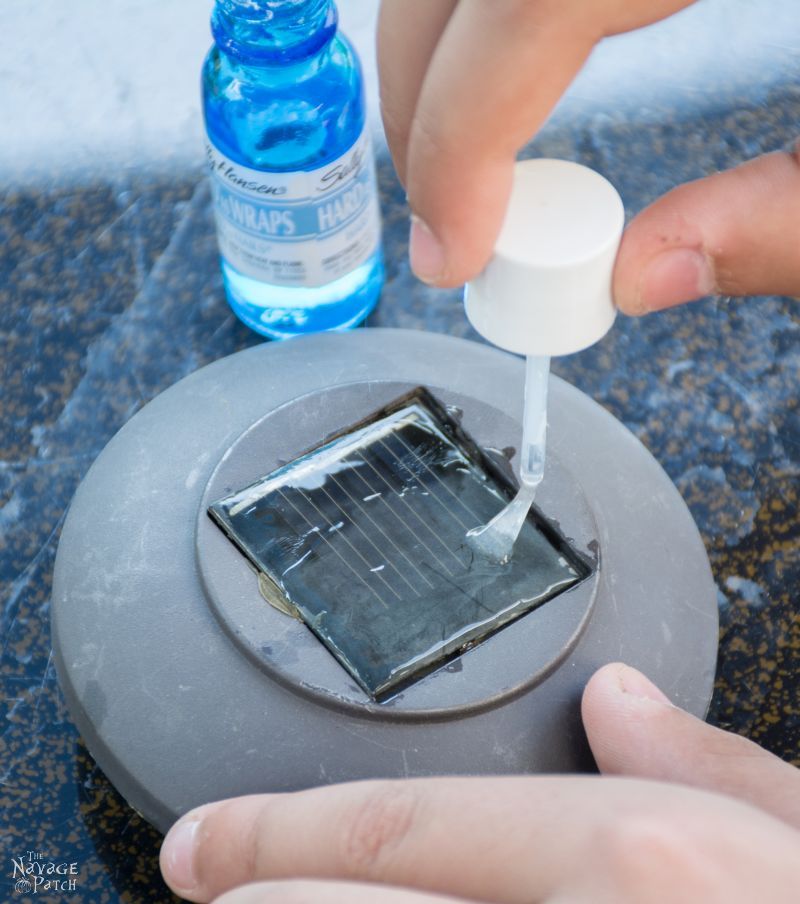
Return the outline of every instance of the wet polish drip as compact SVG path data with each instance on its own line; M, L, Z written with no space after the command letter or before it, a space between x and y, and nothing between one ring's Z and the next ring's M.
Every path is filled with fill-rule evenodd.
M541 356L528 356L526 360L526 375L524 395L523 427L520 469L520 487L514 499L487 524L470 530L467 534L467 541L473 550L493 563L504 564L510 560L517 540L544 474L547 416L547 395L549 378L550 358Z
M527 518L536 493L537 486L523 483L512 501L499 512L488 524L467 531L467 542L474 551L494 564L504 565L509 562L517 539Z

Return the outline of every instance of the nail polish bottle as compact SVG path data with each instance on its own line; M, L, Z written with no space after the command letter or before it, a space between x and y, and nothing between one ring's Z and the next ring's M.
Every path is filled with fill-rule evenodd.
M302 333L348 328L359 324L376 305L384 277L377 192L360 63L352 46L337 29L337 10L332 0L216 0L212 18L213 44L202 69L202 85L208 161L225 290L232 309L247 326L270 338L285 338Z

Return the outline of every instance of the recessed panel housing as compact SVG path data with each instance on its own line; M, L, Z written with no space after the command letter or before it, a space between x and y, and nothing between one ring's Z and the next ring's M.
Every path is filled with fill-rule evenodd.
M456 419L425 389L420 387L253 484L212 504L208 513L267 580L285 607L297 614L367 693L381 701L587 577L589 566L532 510L519 538L510 563L495 565L475 555L465 541L466 531L489 521L510 499L515 488L463 430Z

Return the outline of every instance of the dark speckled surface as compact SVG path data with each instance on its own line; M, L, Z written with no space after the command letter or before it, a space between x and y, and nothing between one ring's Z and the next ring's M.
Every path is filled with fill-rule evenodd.
M199 166L171 181L134 174L118 184L55 185L0 195L0 595L4 720L0 756L0 898L23 901L10 882L9 858L40 850L51 859L78 863L77 889L68 899L89 902L170 900L156 869L160 837L126 806L87 754L65 710L52 664L48 620L51 574L59 530L71 495L90 464L114 432L154 395L188 373L215 359L260 341L229 314L222 294L211 217ZM718 680L709 720L751 737L789 761L800 764L799 631L796 596L800 580L800 525L797 488L800 471L800 412L798 406L800 331L795 301L779 298L735 300L717 298L680 310L638 320L621 319L603 343L555 365L555 371L590 394L633 430L668 471L687 501L705 539L719 592L721 628ZM631 214L672 185L788 143L800 118L800 95L776 91L767 103L743 104L700 123L668 118L665 124L636 127L607 116L573 132L545 132L535 144L535 153L575 158L600 170L618 186ZM457 292L434 292L411 278L405 258L407 214L401 191L385 158L380 167L389 276L383 299L369 325L410 327L470 336Z

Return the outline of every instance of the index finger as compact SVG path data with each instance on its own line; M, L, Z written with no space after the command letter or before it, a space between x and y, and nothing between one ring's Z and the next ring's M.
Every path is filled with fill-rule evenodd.
M507 205L516 153L540 126L588 56L598 36L587 22L555 13L553 3L534 0L505 0L489 3L484 0L460 0L431 59L417 102L407 150L406 186L412 211L425 225L412 234L412 266L419 277L442 286L458 286L481 270L490 256Z
M771 873L783 881L796 880L797 832L747 805L708 793L636 780L586 777L450 778L360 782L288 794L250 796L210 805L186 816L172 829L162 849L162 872L175 891L192 901L206 901L231 888L253 881L298 878L374 882L509 904L540 901L557 891L565 893L581 883L611 881L626 879L627 860L615 862L620 856L633 858L638 868L650 871L654 887L669 881L676 862L692 862L700 850L712 866L719 861L736 864L745 875ZM191 840L191 861L182 859L181 839ZM752 856L765 860L755 869ZM630 900L620 892L613 901Z
M380 78L381 109L385 133L395 166L401 181L405 184L407 149L409 134L421 88L432 56L458 0L382 0L378 22L377 49Z

